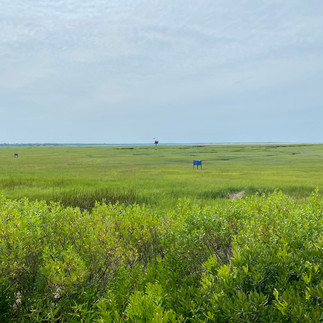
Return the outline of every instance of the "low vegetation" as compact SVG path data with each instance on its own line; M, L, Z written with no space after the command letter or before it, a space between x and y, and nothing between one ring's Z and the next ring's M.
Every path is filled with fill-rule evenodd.
M197 145L193 146L161 146L157 149L147 146L101 147L0 147L0 236L0 322L263 322L323 322L323 196L323 181L322 172L323 145ZM193 169L193 159L203 160L203 169Z
M244 191L246 196L271 193L278 189L284 193L299 200L306 198L317 188L323 193L322 161L323 155L323 145L206 145L184 146L159 146L157 152L153 146L97 147L0 147L0 190L9 198L19 199L27 197L31 200L61 201L65 206L78 206L90 210L98 200L114 203L119 199L120 203L148 205L160 212L175 208L179 198L188 198L201 206L222 204L232 195ZM193 159L203 160L203 169L193 169ZM14 153L19 153L19 158L14 158Z
M32 201L26 199L12 200L2 196L0 200L0 322L174 322L319 322L323 317L323 212L323 199L317 191L301 202L278 191L266 194L258 194L227 202L223 205L198 206L186 199L178 199L177 206L161 214L154 208L136 204L118 204L100 203L95 205L91 212L75 207L66 207L56 202Z

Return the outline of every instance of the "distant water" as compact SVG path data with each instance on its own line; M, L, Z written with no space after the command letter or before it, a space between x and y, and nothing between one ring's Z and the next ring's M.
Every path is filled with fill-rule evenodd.
M32 147L30 146L36 147L47 146L45 147L52 146L52 147L59 146L151 146L155 144L153 143L17 143L13 144L1 143L0 147ZM223 144L221 143L159 143L159 145L206 145L219 144Z
M153 146L155 143L13 143L0 143L0 147L28 147L33 146L37 147L46 146L104 146ZM281 144L318 144L321 142L309 142L305 143L301 142L200 142L178 143L168 143L160 142L159 145L254 145Z

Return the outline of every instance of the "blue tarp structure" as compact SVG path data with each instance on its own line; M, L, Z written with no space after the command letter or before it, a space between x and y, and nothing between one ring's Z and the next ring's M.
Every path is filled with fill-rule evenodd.
M196 165L197 168L197 170L200 165L202 169L202 160L193 160L193 170Z

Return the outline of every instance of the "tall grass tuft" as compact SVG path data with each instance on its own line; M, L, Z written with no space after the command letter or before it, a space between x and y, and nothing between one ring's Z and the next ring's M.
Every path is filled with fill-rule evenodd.
M54 193L50 199L48 199L48 203L50 201L58 202L67 207L78 207L83 210L91 211L94 207L97 202L103 202L107 204L114 204L118 202L126 205L133 204L137 202L137 196L135 192L131 190L122 192L107 190L109 189L98 189L93 191L81 190L75 190L57 193Z

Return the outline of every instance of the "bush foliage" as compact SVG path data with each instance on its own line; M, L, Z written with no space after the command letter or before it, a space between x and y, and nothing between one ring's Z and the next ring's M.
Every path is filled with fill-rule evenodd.
M65 207L57 203L31 202L27 200L10 200L0 196L0 321L65 322L280 322L318 322L323 320L323 218L322 214L323 200L316 191L304 203L299 203L278 191L268 195L258 195L230 202L222 207L200 207L192 204L187 200L179 200L177 208L166 215L160 215L148 208L136 205L98 204L90 212L71 207Z

